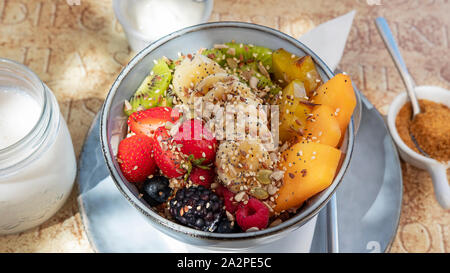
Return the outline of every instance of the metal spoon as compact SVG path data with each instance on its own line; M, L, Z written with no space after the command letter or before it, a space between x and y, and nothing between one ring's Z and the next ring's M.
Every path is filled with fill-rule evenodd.
M398 47L386 20L382 17L375 18L375 23L380 34L399 72L406 87L407 93L411 103L413 112L411 120L414 120L415 116L421 113L420 107L415 93L415 84L413 79L410 75L408 71L405 63L401 55ZM420 152L425 156L430 157L419 145L416 140L413 134L410 131L410 136L415 145Z
M339 253L339 235L338 230L337 207L337 200L336 193L334 193L329 202L327 205L327 243L328 253Z

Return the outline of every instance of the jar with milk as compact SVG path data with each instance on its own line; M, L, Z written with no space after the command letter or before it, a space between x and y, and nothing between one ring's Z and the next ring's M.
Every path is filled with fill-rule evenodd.
M72 189L76 173L76 160L70 135L66 124L60 113L58 104L53 94L43 82L30 70L21 64L5 59L0 58L0 234L7 234L20 232L41 224L58 211L65 202Z

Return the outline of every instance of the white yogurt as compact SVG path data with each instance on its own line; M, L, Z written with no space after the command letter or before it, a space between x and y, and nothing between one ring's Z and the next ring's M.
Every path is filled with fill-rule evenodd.
M189 26L197 24L201 21L205 11L205 3L188 0L134 0L128 8L128 15L134 25L134 27L150 39L154 40L179 29Z
M60 112L58 104L54 95L33 72L24 66L9 60L0 58L0 235L21 232L41 224L58 211L68 198L73 185L76 173L76 161L72 141L66 124Z
M0 149L3 149L15 143L24 137L30 132L37 122L41 113L41 108L33 98L22 90L14 88L0 87Z

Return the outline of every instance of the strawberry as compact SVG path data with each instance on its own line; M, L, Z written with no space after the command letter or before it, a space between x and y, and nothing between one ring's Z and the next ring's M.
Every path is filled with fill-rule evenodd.
M184 154L188 156L192 155L194 165L206 165L211 163L215 160L217 141L210 131L204 126L202 120L192 119L183 122L179 129L178 133L174 137L174 141L179 144L182 144L181 150Z
M131 131L137 134L143 134L152 137L156 129L166 124L166 122L170 122L175 123L179 118L179 114L178 110L173 110L169 107L156 107L141 111L135 112L129 116L128 121L128 125Z
M269 218L269 210L265 204L255 198L250 198L247 204L240 206L236 214L236 221L241 228L245 231L250 228L255 227L260 230L266 228L268 224Z
M189 179L195 184L204 186L206 188L210 188L211 183L214 181L215 172L211 169L204 169L196 167L194 168L193 168L190 174Z
M154 140L155 142L153 151L155 160L158 167L159 167L163 174L170 178L174 178L179 177L183 175L187 172L185 168L182 168L182 165L187 165L188 163L183 164L185 161L181 154L175 146L170 135L165 127L159 127L154 134Z
M240 203L236 202L234 198L235 194L228 190L225 186L221 185L219 185L219 186L215 191L219 196L223 197L226 210L232 214L238 209L239 204Z
M136 135L123 139L119 144L117 158L118 162L123 174L128 181L132 183L142 182L150 175L154 174L156 168L156 164L153 155L153 149L154 143L152 138L144 135Z

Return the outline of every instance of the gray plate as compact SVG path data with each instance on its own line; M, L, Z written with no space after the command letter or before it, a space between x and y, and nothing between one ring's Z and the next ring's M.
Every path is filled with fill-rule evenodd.
M337 204L339 239L339 248L341 252L383 252L389 249L397 228L400 214L402 194L402 176L397 152L382 118L375 108L362 96L363 105L361 122L355 144L353 159L345 177L337 192ZM85 229L93 249L98 252L202 252L207 250L181 243L154 229L123 197L110 179L101 151L99 136L99 119L96 118L88 134L80 159L78 175L79 195L78 202ZM318 217L310 252L327 252L327 242L326 209L322 209ZM274 247L275 241L269 248L252 249L256 252L270 252L275 249L279 252L303 252L305 247L301 245L301 235L294 231L279 243L280 247Z

